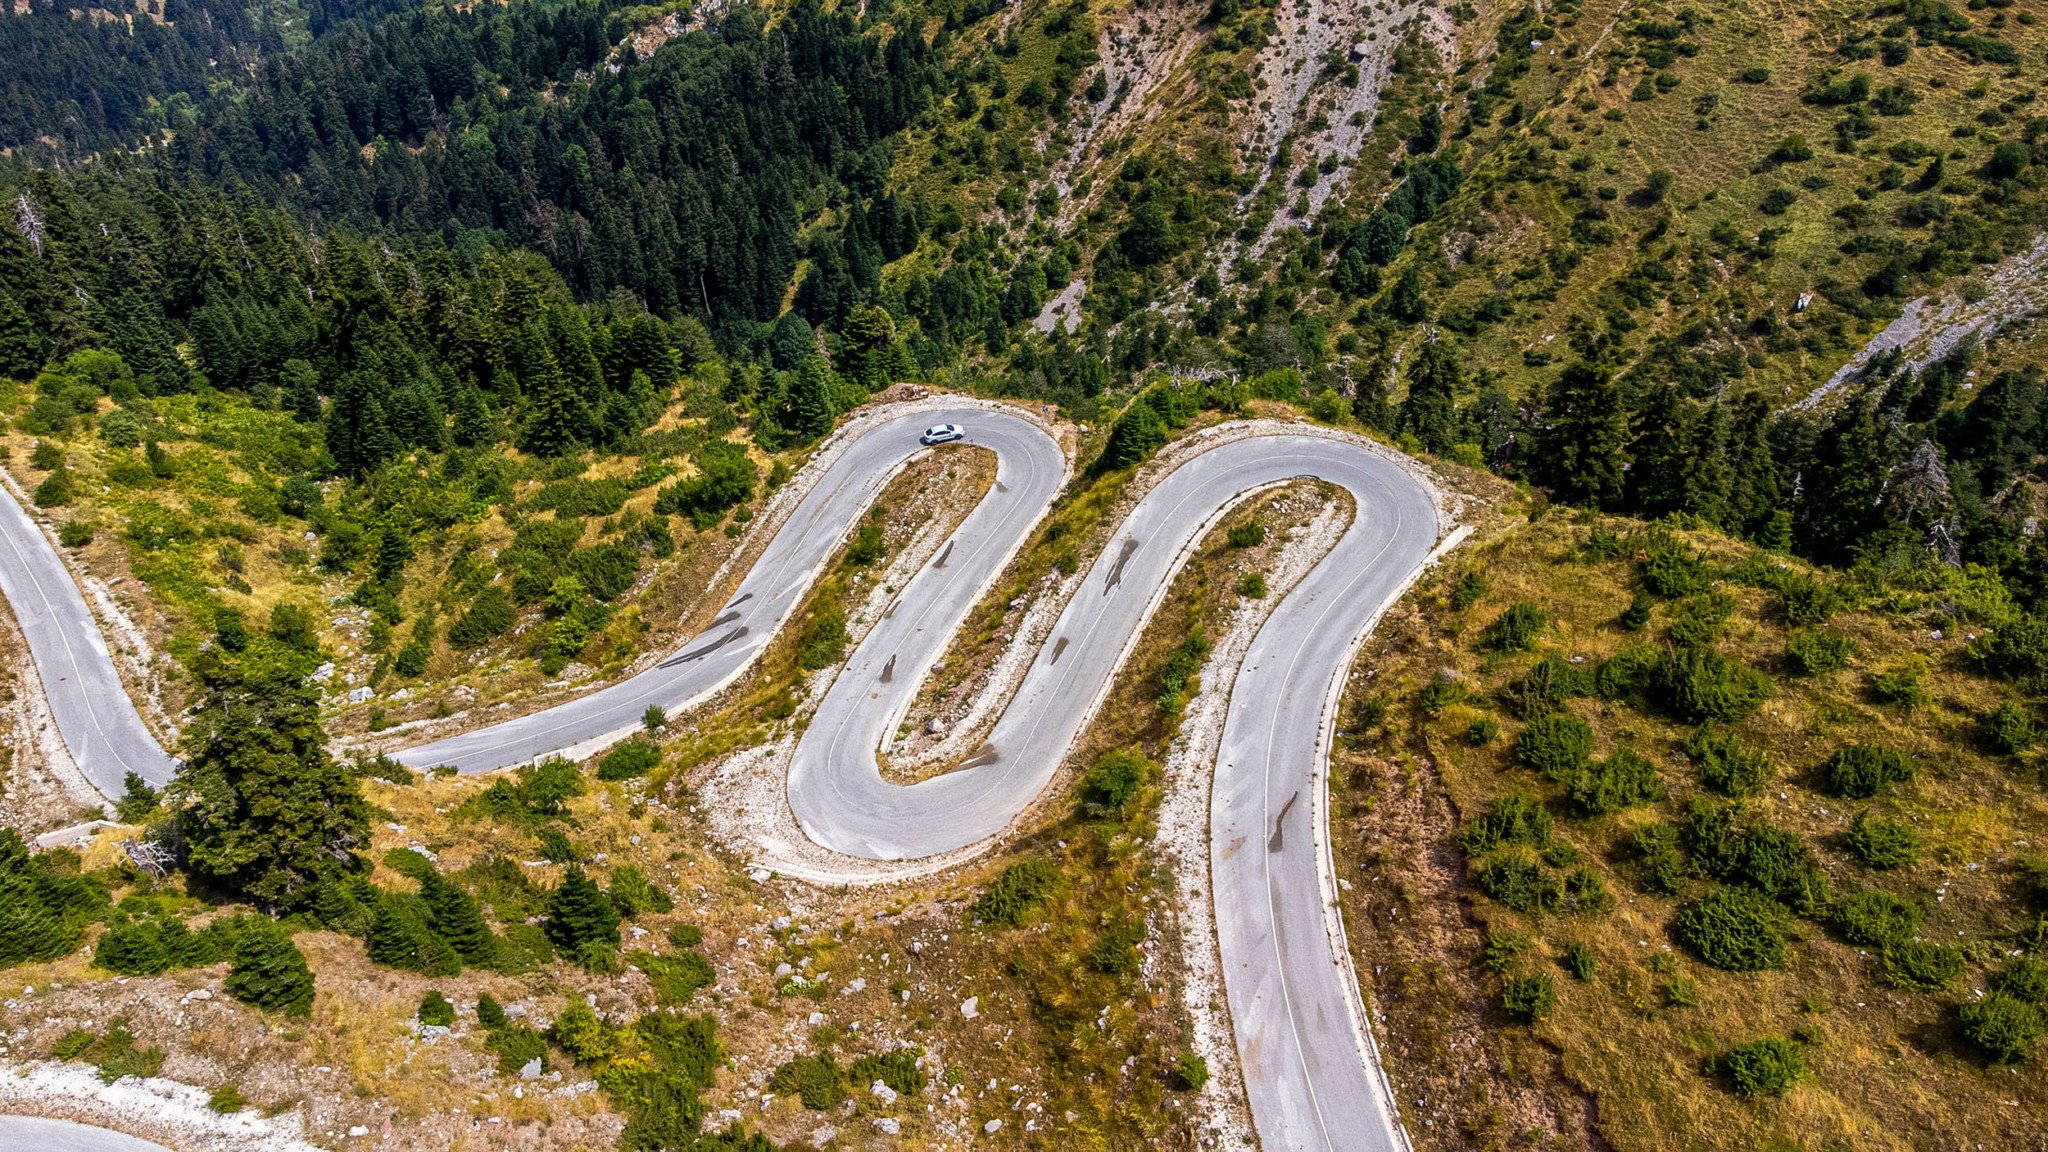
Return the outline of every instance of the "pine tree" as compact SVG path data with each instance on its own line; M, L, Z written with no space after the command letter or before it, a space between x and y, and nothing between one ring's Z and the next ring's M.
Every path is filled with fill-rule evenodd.
M124 776L124 794L116 804L116 819L125 824L140 824L156 812L159 804L159 792L136 773L130 772Z
M268 1011L296 1017L309 1016L315 990L314 978L303 955L287 933L280 928L266 925L245 930L236 946L233 965L226 983L228 992L238 999Z
M1801 553L1830 564L1852 560L1857 552L1878 544L1885 527L1882 500L1887 481L1901 453L1877 418L1875 397L1866 394L1844 405L1814 442L1811 458L1801 473L1796 544Z
M1167 436L1165 423L1155 407L1141 398L1132 404L1117 420L1097 464L1098 469L1116 469L1134 467L1165 443Z
M326 417L326 447L338 471L351 476L362 476L374 470L399 451L400 443L389 427L381 401L376 397L374 380L365 373L351 373L342 379Z
M167 806L176 813L193 875L274 909L293 910L306 906L321 879L341 875L359 865L354 850L368 841L369 812L353 773L330 758L319 712L320 691L306 679L310 658L269 638L256 637L241 657L210 648L198 661L196 671L205 693L198 715L187 728L181 745L185 759L166 794Z
M1543 433L1544 473L1557 499L1609 508L1620 503L1623 494L1629 424L1618 386L1609 370L1595 363L1581 361L1567 367L1550 390Z
M1366 370L1355 383L1351 414L1367 429L1383 433L1392 432L1394 415L1387 388L1385 366L1382 360L1375 359L1367 365Z
M799 442L808 443L816 440L831 431L835 417L831 397L831 371L820 357L814 354L804 359L796 371L781 419L782 423Z
M499 429L484 393L473 384L465 383L458 392L455 400L452 436L455 444L462 447L480 447L495 443L499 434Z
M155 975L168 970L172 965L172 959L165 947L162 933L152 923L123 920L112 925L96 941L93 960L98 967L125 975Z
M1781 509L1782 490L1779 473L1785 462L1771 438L1774 422L1769 400L1752 389L1719 404L1729 411L1726 455L1729 484L1724 522L1731 529L1782 550L1786 545L1770 545L1765 539L1774 522L1782 520L1789 531L1789 516Z
M11 294L0 292L0 377L25 381L33 377L44 362L46 346L43 336L27 313Z
M474 897L436 873L431 873L421 885L421 894L431 917L434 931L469 963L475 965L488 965L496 956L496 941Z
M1690 413L1675 386L1667 382L1648 385L1636 410L1629 453L1631 464L1626 478L1629 510L1646 518L1656 518L1687 507L1691 477Z
M279 373L280 407L302 423L313 423L321 418L321 405L318 387L319 381L317 370L305 360L293 358L284 362Z
M439 990L429 990L422 999L416 1017L421 1025L446 1027L453 1024L455 1015L454 1007Z
M374 888L370 890L368 903L358 891L356 884L358 877L324 879L316 888L308 906L313 916L324 928L347 935L364 936L371 930L374 916L372 908L375 902Z
M1400 407L1396 433L1414 436L1425 451L1439 455L1447 455L1455 443L1459 429L1456 396L1462 382L1463 370L1454 345L1442 333L1431 331L1426 337L1408 374L1408 393Z
M1412 262L1401 273L1388 296L1388 314L1397 320L1407 323L1421 323L1429 317L1420 274Z
M11 827L0 826L0 968L27 961L52 960L69 952L80 944L86 924L103 913L108 898L105 888L99 881L60 868L54 855L31 855L18 833Z
M584 943L593 941L614 947L617 943L620 917L612 903L579 865L570 864L561 883L550 896L547 907L547 935L563 953L576 954Z
M368 940L368 956L374 963L433 976L458 975L462 966L460 956L449 943L437 936L422 916L411 898L386 892L379 900Z
M521 437L520 448L537 455L549 457L567 455L580 449L591 437L595 420L585 403L557 365L552 353L541 341L530 340L525 344L526 365L521 380L531 405Z

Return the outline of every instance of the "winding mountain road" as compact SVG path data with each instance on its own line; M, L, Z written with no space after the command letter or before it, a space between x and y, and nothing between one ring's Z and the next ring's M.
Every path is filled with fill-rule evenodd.
M175 765L146 726L114 667L105 637L53 542L17 501L8 484L0 483L0 594L4 594L25 637L61 736L84 777L110 799L122 796L126 774L132 772L159 787L170 779Z
M836 676L797 746L787 782L790 809L807 834L825 848L873 860L932 856L999 834L1050 782L1189 553L1223 515L1255 492L1299 478L1317 478L1349 490L1358 511L1333 549L1276 608L1252 641L1227 711L1212 796L1211 881L1226 989L1255 1124L1265 1149L1398 1151L1407 1147L1366 1026L1332 888L1323 779L1343 677L1366 632L1429 557L1443 530L1431 491L1390 457L1348 439L1304 433L1225 440L1184 460L1140 499L1074 594L987 742L956 770L906 787L883 780L875 757L972 606L996 582L1069 475L1061 447L1039 424L985 407L926 406L863 430L834 454L709 628L656 667L554 708L397 752L398 761L420 768L449 764L465 774L497 770L557 754L586 755L633 731L649 704L678 712L732 682L752 664L886 483L922 451L916 433L929 424L955 422L999 457L995 484L934 557L908 582ZM96 655L119 700L52 695L66 739L98 710L132 712L84 604L45 537L11 500L0 506L0 587L26 618L7 556L45 578L26 587L69 619L51 660L44 631L30 631L30 646L47 679ZM75 605L47 585L51 567Z

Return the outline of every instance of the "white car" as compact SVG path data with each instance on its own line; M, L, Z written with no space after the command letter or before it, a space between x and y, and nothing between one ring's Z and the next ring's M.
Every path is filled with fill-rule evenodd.
M964 439L964 431L958 424L946 423L928 428L919 439L923 445L935 445Z

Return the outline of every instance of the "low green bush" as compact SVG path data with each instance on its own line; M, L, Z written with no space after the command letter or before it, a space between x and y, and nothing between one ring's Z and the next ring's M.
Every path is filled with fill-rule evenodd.
M1250 548L1263 544L1268 531L1262 521L1255 519L1231 526L1226 531L1227 542L1231 548Z
M797 648L797 662L803 670L818 671L843 661L849 637L846 618L839 609L827 607L814 612L806 619L798 635Z
M1678 895L1691 873L1691 865L1681 847L1679 831L1666 823L1651 823L1638 826L1631 835L1630 844L1639 865L1640 885L1645 892L1661 895Z
M1471 721L1466 730L1466 738L1468 743L1475 747L1484 747L1490 745L1500 737L1500 725L1498 719L1490 715L1482 715Z
M524 1024L507 1024L489 1030L486 1040L486 1047L497 1055L499 1072L509 1074L519 1072L523 1066L536 1059L541 1060L544 1069L548 1050L546 1037Z
M510 600L500 587L494 584L485 586L471 601L465 612L450 625L447 635L450 645L458 650L467 651L480 648L508 632L517 621L517 614Z
M622 917L635 918L648 913L665 913L674 910L674 901L664 889L654 883L639 866L627 864L615 867L607 884L606 895Z
M659 746L648 740L630 740L617 745L600 760L596 774L599 780L612 781L631 779L646 775L661 763L662 755Z
M1600 697L1610 700L1631 700L1645 695L1652 686L1664 658L1662 650L1654 645L1644 643L1627 646L1603 663L1594 678L1594 689Z
M1882 968L1887 981L1898 987L1929 991L1945 987L1961 974L1965 963L1962 953L1953 947L1926 940L1896 940L1883 947Z
M1585 765L1573 776L1568 785L1569 795L1580 812L1588 816L1616 812L1661 800L1666 794L1666 787L1652 761L1627 749L1620 749L1603 760Z
M1594 676L1552 653L1536 663L1526 674L1512 682L1502 693L1502 701L1512 713L1526 720L1562 710L1568 700L1593 695L1596 686Z
M1540 862L1521 848L1513 848L1492 858L1483 865L1478 876L1478 887L1487 897L1514 911L1535 915L1559 910L1564 903L1565 893L1562 884L1542 866Z
M1113 749L1104 753L1082 777L1079 788L1083 802L1101 811L1121 813L1140 793L1144 786L1158 771L1157 764L1134 750Z
M988 923L1017 927L1026 923L1052 893L1059 880L1058 870L1049 860L1034 858L1008 865L971 906L969 910L975 919Z
M1682 647L1702 647L1717 642L1726 631L1736 608L1734 597L1722 592L1709 592L1690 597L1680 603L1669 622L1669 636L1672 643Z
M1838 749L1822 767L1823 787L1830 795L1852 799L1868 799L1876 796L1890 784L1910 781L1915 775L1914 765L1902 752L1884 745L1851 744Z
M1795 629L1788 634L1785 649L1786 663L1795 674L1806 676L1819 676L1839 671L1847 666L1854 653L1854 646L1847 637L1830 628Z
M777 1094L798 1096L806 1108L815 1111L830 1110L847 1097L846 1084L830 1052L816 1056L802 1057L780 1064L769 1077L768 1088Z
M1775 766L1766 752L1747 748L1730 733L1709 722L1696 729L1685 744L1685 751L1694 762L1702 783L1720 793L1736 798L1757 795L1775 774Z
M1654 612L1655 598L1645 591L1637 591L1629 603L1618 616L1618 623L1624 630L1632 632L1640 630L1648 624Z
M1563 895L1561 905L1564 911L1589 914L1605 914L1614 908L1615 900L1602 875L1589 864L1581 863L1566 869L1561 883Z
M1554 982L1542 972L1505 978L1502 988L1502 1002L1504 1010L1514 1019L1528 1023L1536 1022L1548 1017L1555 1010L1557 1001Z
M1705 592L1713 581L1705 560L1699 553L1673 538L1665 537L1653 540L1644 565L1643 578L1645 588L1659 598L1673 599Z
M419 1023L424 1026L449 1026L454 1023L455 1011L453 1006L439 990L430 990L425 995L416 1014Z
M1541 803L1517 792L1509 792L1493 799L1484 815L1470 822L1461 837L1466 851L1473 856L1483 855L1505 844L1522 844L1539 848L1548 843L1553 827L1552 816Z
M2024 1061L2031 1055L2044 1031L2048 1031L2048 1021L2038 1005L2008 994L2001 990L1994 992L1980 1000L1965 1002L1958 1010L1961 1029L1964 1035L1996 1064L2013 1064Z
M1759 822L1741 833L1735 865L1720 878L1740 881L1777 900L1801 915L1816 915L1826 910L1832 899L1827 875L1820 867L1811 846L1799 834Z
M1734 721L1758 711L1773 692L1768 676L1712 649L1679 649L1670 652L1657 670L1653 683L1665 706L1680 717L1692 721Z
M1529 722L1515 740L1514 757L1527 767L1560 782L1571 780L1590 762L1594 740L1591 726L1584 720L1568 714L1554 714L1537 717Z
M1910 713L1927 706L1931 698L1924 682L1924 671L1918 664L1891 669L1875 675L1871 681L1871 694L1879 703L1892 705Z
M1880 948L1895 942L1910 939L1920 926L1924 913L1920 906L1888 892L1872 891L1858 894L1838 903L1833 910L1831 921L1844 940L1855 945Z
M1996 979L1996 990L2036 1005L2048 1004L2048 963L2029 957L2023 956L2014 960Z
M1467 569L1461 576L1450 597L1450 606L1454 612L1462 612L1482 598L1490 588L1490 581L1484 573L1477 569Z
M1873 816L1867 811L1858 813L1845 837L1845 846L1865 865L1875 869L1888 870L1909 866L1917 860L1920 849L1920 837L1908 824Z
M1785 960L1785 940L1779 925L1782 915L1776 903L1748 889L1726 886L1714 887L1680 908L1674 928L1681 942L1706 964L1728 971L1754 971L1781 968Z
M857 1089L865 1089L879 1081L902 1096L915 1097L922 1094L928 1080L919 1063L925 1049L913 1046L896 1049L885 1054L856 1057L849 1069L850 1078Z
M1417 704L1425 714L1432 717L1439 716L1449 708L1465 702L1470 695L1470 687L1455 674L1447 670L1431 680L1419 695Z
M667 1007L678 1007L688 1004L697 991L715 982L716 974L709 960L695 951L687 951L674 955L660 956L645 952L634 952L627 957L628 961L646 975L660 1005Z
M2038 732L2033 713L2022 702L2007 700L1985 715L1983 722L1984 741L1994 750L2007 755L2018 755L2036 742Z
M1736 1093L1745 1097L1782 1096L1808 1075L1803 1050L1795 1041L1780 1037L1766 1037L1733 1046L1718 1063Z
M1550 616L1532 603L1516 603L1507 609L1481 632L1478 646L1483 650L1501 652L1530 651L1550 625Z

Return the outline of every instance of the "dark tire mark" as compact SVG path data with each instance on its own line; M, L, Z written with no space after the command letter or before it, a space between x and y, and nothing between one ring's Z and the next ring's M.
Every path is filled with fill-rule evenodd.
M667 668L697 660L722 648L734 641L743 638L749 634L748 628L742 625L707 645L692 652L681 654L661 663L658 667Z
M893 676L896 664L896 657L893 653L882 670L880 677L880 682L885 683L889 683L893 680Z
M1056 665L1060 657L1069 645L1069 639L1065 637L1061 637L1057 641L1051 653L1050 663Z
M1268 845L1269 853L1277 853L1283 850L1284 821L1300 798L1300 793L1298 789L1288 800L1275 820L1274 830Z
M1116 561L1106 579L1105 594L1119 586L1127 563L1138 547L1138 542L1134 537L1126 536Z
M984 743L971 758L962 763L961 768L973 768L997 763L999 759L998 749L991 743Z

